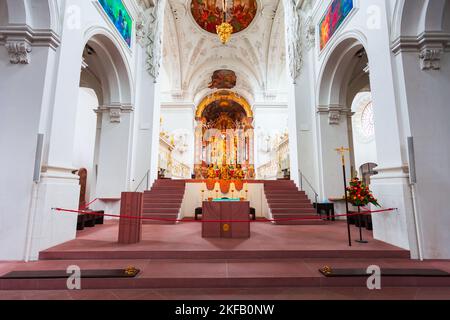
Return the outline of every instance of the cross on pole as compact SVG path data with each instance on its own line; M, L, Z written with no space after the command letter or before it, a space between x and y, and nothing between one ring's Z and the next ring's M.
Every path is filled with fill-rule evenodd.
M352 246L351 240L351 236L349 220L348 214L349 214L348 198L347 193L346 169L345 166L345 153L350 151L350 149L342 146L342 147L335 149L341 156L342 165L343 171L344 187L345 201L346 206L347 222L347 226L348 236L349 246Z
M346 152L350 152L350 148L346 148L342 146L342 147L335 149L339 154L340 152L342 163L342 165L345 165L345 154Z

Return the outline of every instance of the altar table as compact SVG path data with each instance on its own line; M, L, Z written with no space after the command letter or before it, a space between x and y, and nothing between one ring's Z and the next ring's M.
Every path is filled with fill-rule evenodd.
M202 218L202 238L250 238L250 224L249 220L250 206L250 202L246 201L204 201L202 208L203 213ZM247 221L245 222L235 222L237 221Z

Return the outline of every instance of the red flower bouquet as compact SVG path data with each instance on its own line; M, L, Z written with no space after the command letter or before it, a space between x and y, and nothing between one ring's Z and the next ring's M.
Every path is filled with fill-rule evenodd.
M374 205L380 207L379 203L367 186L361 181L357 177L351 180L349 188L347 186L348 199L351 204L355 206L365 206L369 204L369 203Z

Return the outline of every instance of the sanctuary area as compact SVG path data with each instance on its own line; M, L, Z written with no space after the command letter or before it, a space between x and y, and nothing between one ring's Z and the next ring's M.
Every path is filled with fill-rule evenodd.
M450 298L450 216L446 200L450 191L450 0L0 0L0 151L0 297L47 298L155 299L180 298L189 290L189 298L286 299L319 298ZM382 287L367 285L370 275L380 275Z

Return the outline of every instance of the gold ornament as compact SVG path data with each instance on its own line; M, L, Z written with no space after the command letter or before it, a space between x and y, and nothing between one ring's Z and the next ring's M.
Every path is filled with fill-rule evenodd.
M224 232L228 232L230 229L230 225L228 224L224 224L223 226L223 230Z
M321 269L322 273L324 273L326 275L331 275L332 271L332 270L329 266L325 266Z
M223 23L217 26L216 29L218 35L222 44L226 44L230 39L233 32L233 28L231 24L227 22L223 22Z
M130 276L134 276L140 271L137 269L133 266L128 266L124 271L126 275Z

